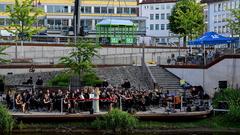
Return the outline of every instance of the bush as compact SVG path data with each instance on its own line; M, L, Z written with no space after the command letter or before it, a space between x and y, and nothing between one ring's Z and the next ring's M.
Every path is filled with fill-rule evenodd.
M137 123L138 123L138 119L135 117L131 115L126 112L117 109L113 109L113 110L109 112L102 117L97 118L92 124L94 128L103 129L114 129L112 130L121 129L131 129L135 127L136 127Z
M64 87L69 86L70 78L71 78L71 74L69 73L61 73L57 75L52 79L48 81L48 85L51 86L66 86Z
M11 116L5 106L3 106L0 102L0 132L11 132L14 124L14 120L12 116L12 114Z
M233 89L229 88L226 89L221 91L215 94L213 101L213 104L215 108L218 106L218 102L221 101L225 101L227 102L229 107L229 111L226 116L227 116L227 120L238 122L240 122L240 91L238 90Z

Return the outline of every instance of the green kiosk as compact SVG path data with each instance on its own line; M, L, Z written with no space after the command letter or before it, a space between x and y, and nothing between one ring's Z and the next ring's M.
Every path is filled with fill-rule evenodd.
M136 44L137 41L136 34L137 27L132 21L128 20L123 20L109 19L105 19L107 20L103 20L96 24L97 43L98 43L101 45L132 45Z

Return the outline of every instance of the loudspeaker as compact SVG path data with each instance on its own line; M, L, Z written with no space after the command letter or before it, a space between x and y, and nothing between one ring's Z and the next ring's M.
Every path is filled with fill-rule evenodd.
M222 89L228 88L227 87L227 81L219 81L218 85L219 83L219 88Z

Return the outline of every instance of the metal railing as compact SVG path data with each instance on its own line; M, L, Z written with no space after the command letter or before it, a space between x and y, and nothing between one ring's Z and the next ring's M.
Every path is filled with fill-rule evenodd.
M147 84L150 89L155 89L157 87L157 83L154 77L151 72L150 68L147 66L145 62L143 62L142 65L142 69L143 77L146 81Z

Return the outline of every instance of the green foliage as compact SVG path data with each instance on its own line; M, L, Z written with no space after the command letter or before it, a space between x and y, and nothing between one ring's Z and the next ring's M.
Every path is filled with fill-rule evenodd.
M232 31L234 35L235 34L239 36L240 36L240 8L236 9L231 9L230 11L232 16L229 18L227 18L228 25Z
M229 88L224 90L223 90L215 94L213 101L214 108L215 107L217 107L219 101L225 101L227 102L229 106L229 110L230 110L227 114L227 116L226 114L228 120L233 121L240 122L240 91L238 90L233 89Z
M83 77L83 81L84 85L89 86L94 86L98 84L101 84L102 83L102 79L101 81L98 76L93 72L89 72L85 73Z
M103 129L114 129L112 130L119 129L131 129L135 127L136 127L137 123L138 123L138 119L126 112L118 110L119 109L113 109L113 110L109 112L102 117L97 118L92 124L92 125L94 128Z
M72 75L69 73L61 73L57 75L52 79L48 81L48 85L51 86L69 86L70 79Z
M181 0L177 2L175 6L172 10L171 15L169 18L169 27L172 32L176 34L180 34L182 38L183 37L189 36L190 39L202 34L204 29L204 18L203 9L201 5L194 0Z
M32 6L35 1L36 0L15 0L15 3L12 8L12 5L8 5L6 9L6 12L9 13L9 19L10 23L8 28L6 30L13 34L18 36L22 40L26 38L27 39L29 39L32 35L37 33L43 30L45 28L41 27L34 27L36 24L38 20L37 17L44 14L44 13L43 9Z
M7 46L0 46L0 59L0 63L6 63L10 62L10 61L3 58L1 58L1 56L6 56L7 54L3 51L5 50L9 47Z
M93 43L89 40L83 39L81 38L77 40L76 44L75 46L72 42L71 45L77 47L73 50L75 51L70 52L69 56L63 57L60 59L60 63L65 65L65 66L70 68L72 72L73 72L81 77L82 77L81 73L86 72L92 71L91 70L93 65L92 62L92 58L95 56L97 56L97 49L101 47L100 46Z
M2 130L2 132L11 132L13 128L14 123L14 119L13 118L9 113L5 106L3 106L0 102L0 134Z

